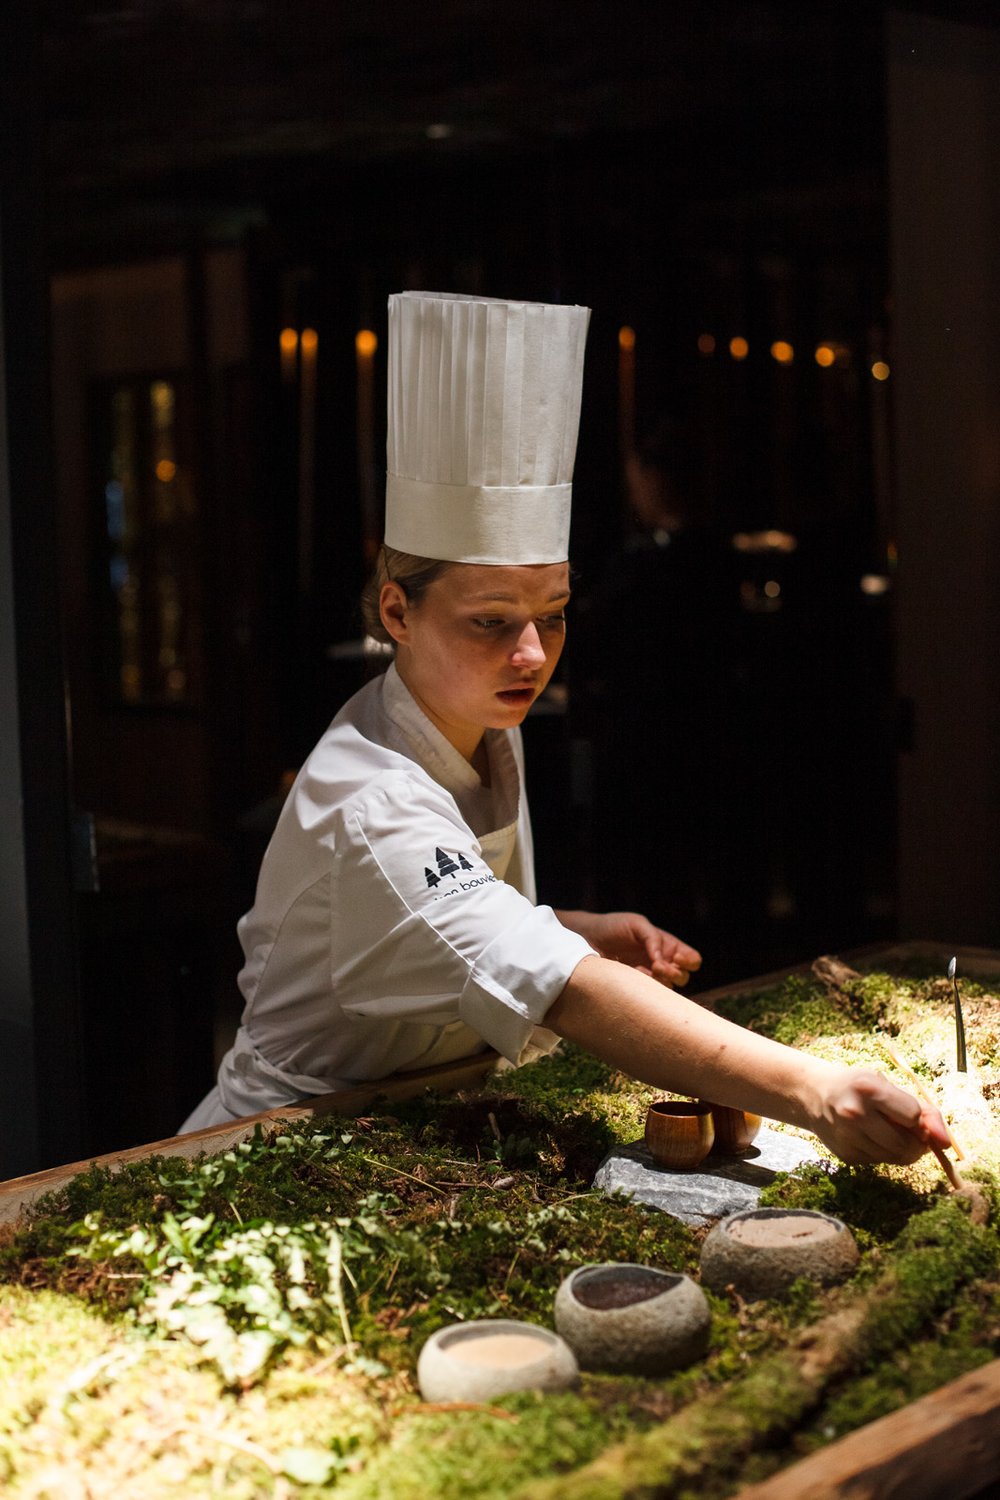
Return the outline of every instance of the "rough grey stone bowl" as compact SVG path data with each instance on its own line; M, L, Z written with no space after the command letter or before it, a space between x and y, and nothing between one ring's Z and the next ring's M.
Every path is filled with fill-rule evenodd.
M706 1353L710 1332L711 1314L703 1291L690 1277L631 1263L610 1263L581 1266L563 1280L555 1297L554 1318L556 1328L573 1350L582 1368L653 1375L688 1365Z
M560 1390L570 1387L580 1375L575 1355L563 1338L548 1329L515 1320L496 1319L454 1324L438 1330L424 1343L417 1361L417 1383L425 1402L452 1401L486 1402L521 1389Z
M717 1223L706 1236L701 1252L700 1273L703 1284L720 1293L730 1286L747 1300L781 1299L795 1280L806 1277L822 1285L832 1285L849 1277L859 1261L859 1252L851 1230L838 1218L814 1211L759 1208L734 1213Z

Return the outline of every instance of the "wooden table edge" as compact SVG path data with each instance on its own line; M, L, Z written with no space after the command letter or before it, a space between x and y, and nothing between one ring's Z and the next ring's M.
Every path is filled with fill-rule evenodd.
M904 1500L967 1500L1000 1483L1000 1360L993 1360L903 1407L852 1432L780 1471L770 1479L738 1490L732 1500Z
M294 1122L329 1115L352 1116L366 1111L379 1099L400 1103L432 1088L452 1092L481 1083L501 1060L496 1052L488 1051L441 1066L421 1069L254 1114L235 1121L61 1165L0 1182L0 1223L14 1223L36 1200L95 1165L110 1170L156 1155L192 1158L202 1153L220 1153L251 1137L257 1127L284 1121Z

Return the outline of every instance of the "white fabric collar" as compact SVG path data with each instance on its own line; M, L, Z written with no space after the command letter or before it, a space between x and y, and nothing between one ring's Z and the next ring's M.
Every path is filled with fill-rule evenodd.
M507 828L517 823L519 804L519 780L516 763L508 734L504 731L487 729L485 735L491 773L491 788L484 788L476 771L428 718L409 691L392 661L383 676L382 701L386 714L404 738L413 757L441 785L454 796L463 813L471 814L470 824L478 834ZM483 827L483 815L490 806L492 810Z

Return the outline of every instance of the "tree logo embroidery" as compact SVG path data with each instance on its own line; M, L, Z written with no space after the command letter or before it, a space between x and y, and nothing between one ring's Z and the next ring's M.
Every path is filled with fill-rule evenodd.
M427 886L432 889L438 886L445 877L455 877L459 869L469 871L474 868L459 851L453 858L448 852L436 847L434 857L437 867L436 871L426 866L424 872Z

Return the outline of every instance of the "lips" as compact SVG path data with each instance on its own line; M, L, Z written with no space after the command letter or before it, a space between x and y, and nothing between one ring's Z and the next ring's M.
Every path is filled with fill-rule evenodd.
M528 705L532 702L535 695L535 688L531 685L522 686L499 691L496 696L504 703L515 707Z

